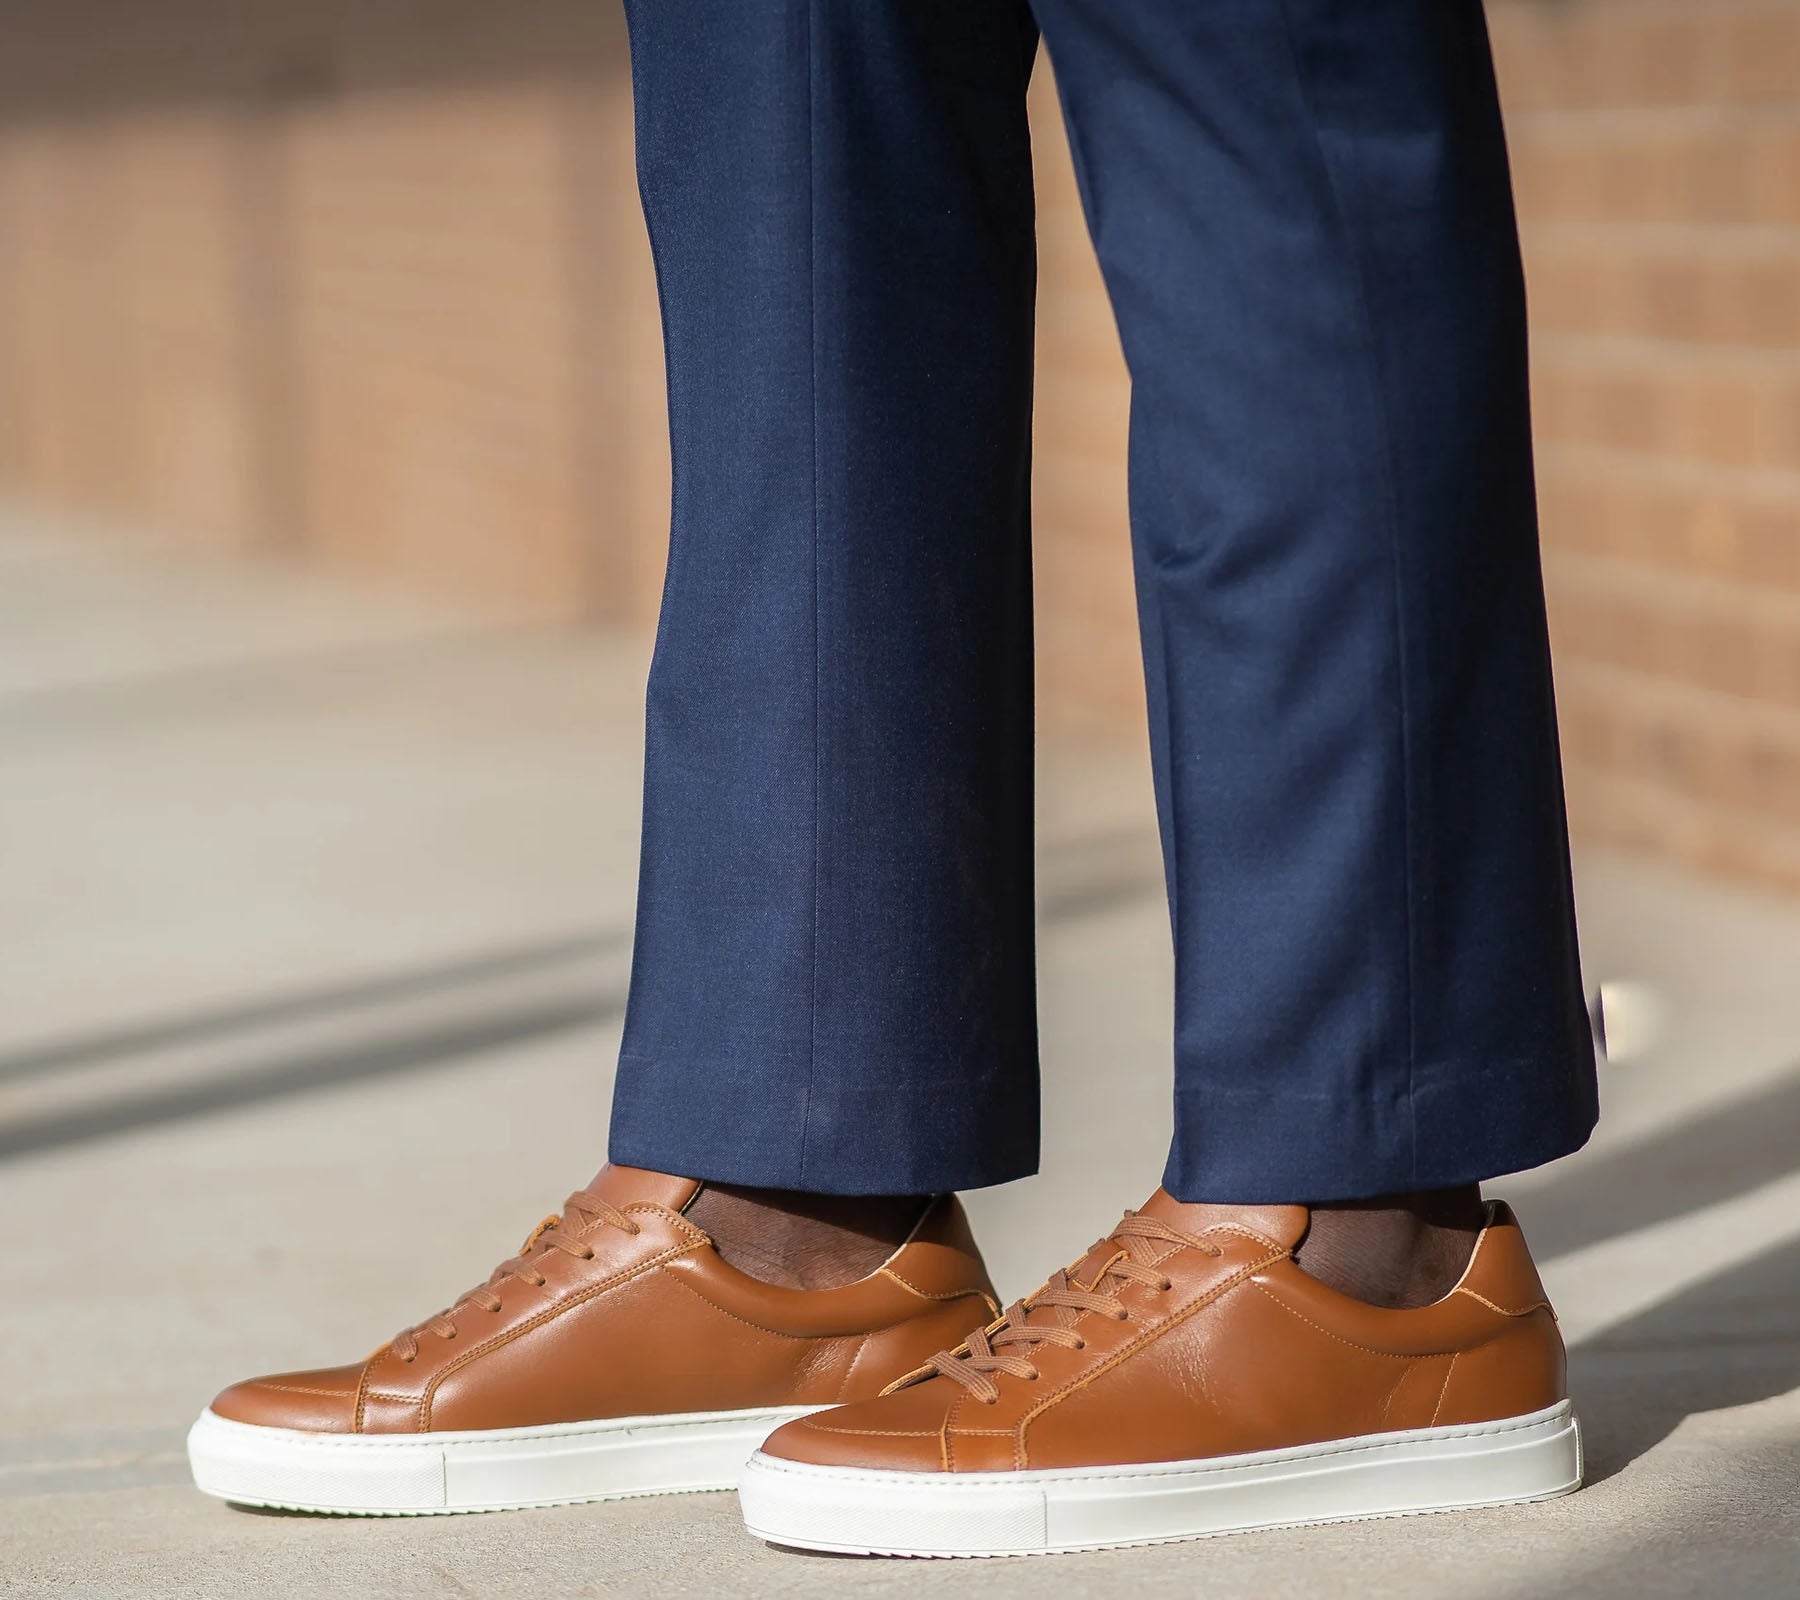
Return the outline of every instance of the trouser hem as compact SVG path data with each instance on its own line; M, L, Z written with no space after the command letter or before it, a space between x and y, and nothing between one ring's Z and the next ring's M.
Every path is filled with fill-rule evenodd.
M1582 1147L1596 1124L1598 1109L1589 1059L1562 1064L1440 1062L1417 1074L1414 1089L1388 1100L1366 1093L1307 1097L1199 1084L1177 1090L1177 1125L1163 1185L1179 1201L1230 1204L1324 1203L1459 1186L1546 1164Z
M932 1072L928 1080L896 1072L891 1084L854 1086L865 1074L828 1061L818 1063L810 1094L803 1074L720 1089L718 1080L750 1077L741 1066L729 1069L656 1057L623 1054L615 1086L608 1160L709 1181L828 1194L930 1194L987 1187L1034 1175L1040 1158L1036 1060L999 1071ZM821 1090L833 1081L853 1087Z

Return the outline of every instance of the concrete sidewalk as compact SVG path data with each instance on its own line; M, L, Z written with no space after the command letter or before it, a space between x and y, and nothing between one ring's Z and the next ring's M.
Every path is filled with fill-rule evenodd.
M1563 1314L1592 1455L1590 1489L1545 1507L1266 1534L1051 1562L897 1563L779 1554L746 1539L725 1494L454 1519L345 1521L232 1511L190 1489L180 1445L186 1424L220 1385L244 1373L353 1358L475 1282L599 1163L629 945L645 640L484 623L295 575L89 543L35 542L0 522L0 898L0 1235L13 1291L0 1300L0 1593L26 1595L560 1595L1025 1593L1409 1597L1800 1596L1800 908L1615 858L1583 858L1579 882L1589 980L1634 980L1665 1015L1654 1044L1606 1073L1607 1123L1591 1149L1553 1169L1496 1186L1517 1201ZM1127 747L1050 749L1043 754L1041 954L1047 1121L1043 1176L970 1202L1003 1293L1026 1292L1152 1186L1168 1131L1169 984L1166 919L1142 753Z

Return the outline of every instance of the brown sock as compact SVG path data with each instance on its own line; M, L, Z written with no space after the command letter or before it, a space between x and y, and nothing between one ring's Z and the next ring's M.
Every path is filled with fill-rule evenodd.
M836 1288L867 1276L891 1256L922 1216L930 1196L839 1196L706 1183L686 1209L687 1218L710 1235L721 1258L744 1273L770 1284L801 1289Z
M1311 1276L1342 1293L1371 1304L1391 1308L1416 1308L1440 1299L1453 1288L1467 1264L1486 1215L1478 1184L1312 1206L1309 1230L1295 1254L1296 1263Z

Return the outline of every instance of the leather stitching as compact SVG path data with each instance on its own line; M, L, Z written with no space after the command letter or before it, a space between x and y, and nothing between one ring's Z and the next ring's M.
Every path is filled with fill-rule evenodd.
M1345 1346L1366 1353L1394 1360L1414 1361L1456 1354L1454 1350L1442 1349L1413 1352L1398 1352L1379 1349L1342 1336L1324 1327L1292 1306L1264 1285L1257 1283L1253 1285L1275 1304L1319 1333Z
M1289 1253L1285 1247L1279 1253L1247 1264L1211 1288L1179 1312L1149 1328L1121 1347L1099 1365L1046 1397L1021 1418L1017 1428L1019 1443L1016 1454L1022 1470L1025 1462L1025 1438L1028 1427L1037 1417L1070 1395L1080 1391L1144 1346L1218 1301L1228 1291Z
M1384 1427L1390 1422L1392 1408L1401 1393L1406 1387L1409 1379L1416 1368L1408 1368L1401 1373L1384 1399L1380 1413L1380 1419Z
M846 1366L835 1397L837 1403L842 1404L856 1368L873 1337L872 1331L863 1335Z
M510 1343L544 1323L662 1265L668 1261L691 1253L706 1242L703 1234L696 1240L668 1247L643 1262L621 1270L536 1312L524 1322L462 1352L447 1363L429 1379L419 1399L420 1431L429 1431L429 1418L436 1391L447 1378L482 1355ZM661 1210L641 1204L639 1210Z
M971 1287L937 1292L925 1290L889 1267L885 1265L877 1269L877 1275L885 1276L920 1298L940 1302L948 1302L967 1297L978 1296L999 1315L1000 1309L996 1301L980 1289Z
M1435 1426L1441 1411L1460 1352L1452 1355L1445 1372L1444 1379L1430 1417L1427 1426Z
M671 1274L671 1280L677 1283L690 1294L715 1311L742 1324L777 1337L809 1342L856 1337L852 1332L807 1334L775 1328L753 1321L719 1305L679 1275Z
M682 1216L657 1203L639 1200L619 1208L622 1214L639 1213L661 1217L690 1241L682 1247L673 1247L634 1268L627 1268L575 1295L546 1307L517 1327L460 1353L429 1379L418 1399L419 1432L429 1432L429 1415L437 1387L454 1372L487 1351L502 1346L560 1312L572 1308L662 1262L710 1242L703 1233ZM357 1386L352 1429L360 1434L366 1419L366 1400L371 1397L410 1403L411 1395L383 1394L368 1390L369 1372L378 1358L393 1348L390 1340L364 1363ZM603 1224L596 1223L575 1236L584 1239Z
M1222 1232L1234 1234L1276 1253L1278 1258L1287 1255L1291 1252L1291 1248L1274 1239L1256 1232L1236 1223L1216 1223L1203 1230L1199 1236L1203 1238L1208 1234Z
M642 1201L630 1203L620 1208L623 1213L628 1215L634 1212L657 1216L669 1223L677 1232L685 1235L691 1243L710 1243L707 1235L682 1215L654 1202ZM579 1236L583 1238L605 1226L604 1222L600 1220Z
M1453 1292L1470 1298L1501 1315L1511 1318L1523 1317L1538 1309L1550 1309L1548 1299L1542 1297L1518 1309L1512 1309L1501 1305L1474 1290L1459 1285Z

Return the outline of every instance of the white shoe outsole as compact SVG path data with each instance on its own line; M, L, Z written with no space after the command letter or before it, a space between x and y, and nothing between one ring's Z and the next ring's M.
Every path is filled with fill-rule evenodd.
M207 1409L189 1431L188 1452L195 1483L202 1491L233 1503L341 1515L400 1516L518 1509L656 1494L733 1488L749 1456L776 1427L817 1407L643 1416L537 1427L412 1434L324 1434L252 1425L225 1419Z
M1059 1470L947 1474L827 1467L754 1454L738 1487L747 1530L770 1543L820 1551L919 1557L971 1557L1078 1551L1191 1539L1260 1528L1394 1516L1552 1498L1578 1489L1583 1475L1579 1425L1568 1400L1538 1412L1486 1424L1425 1428L1210 1459Z

